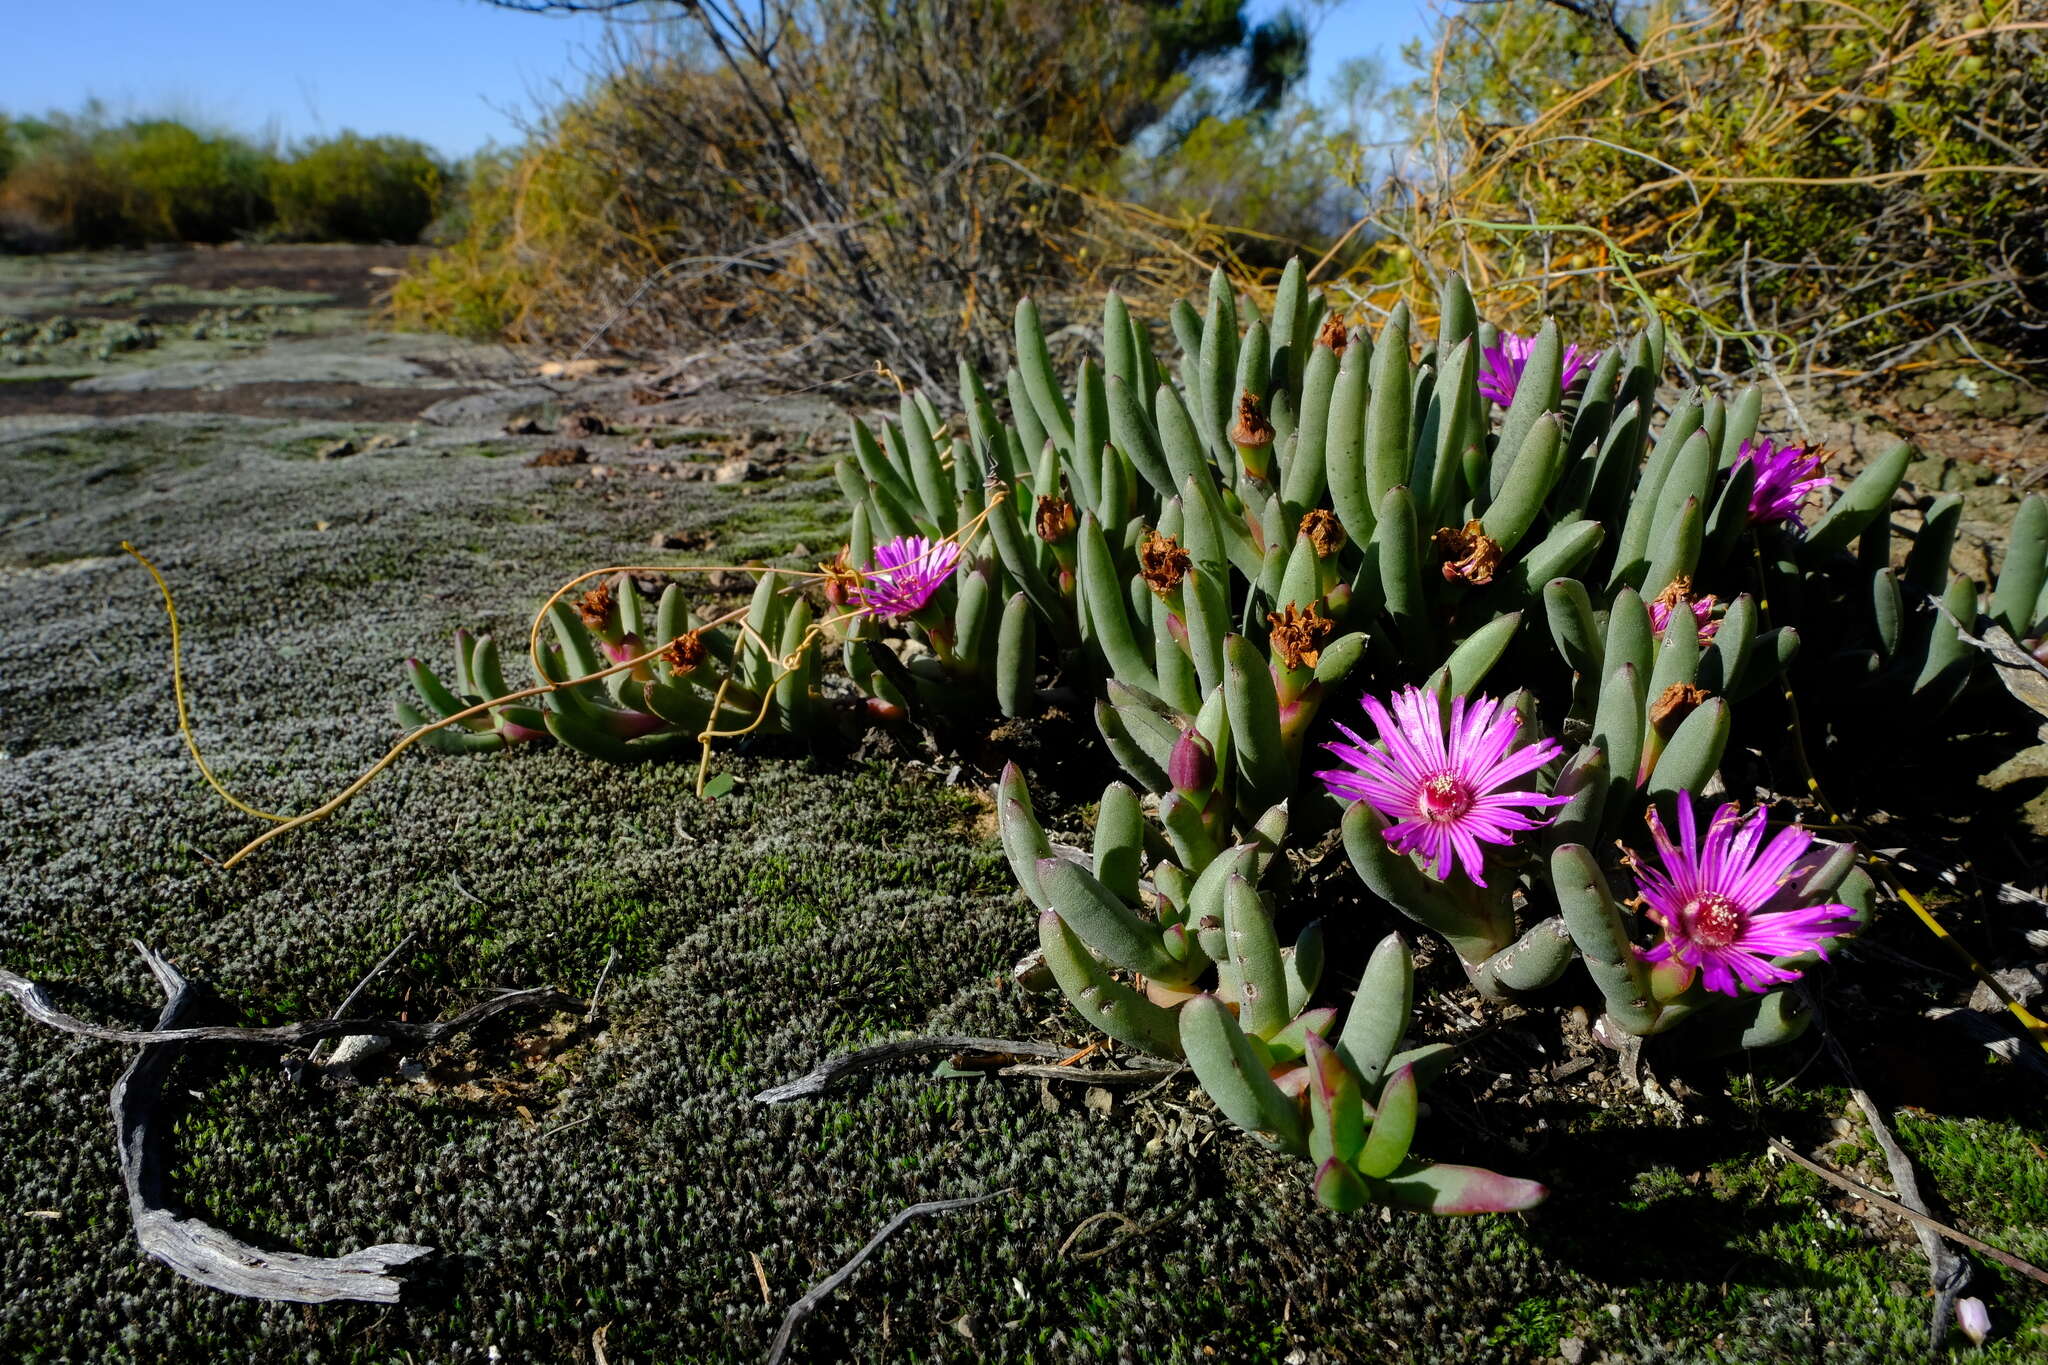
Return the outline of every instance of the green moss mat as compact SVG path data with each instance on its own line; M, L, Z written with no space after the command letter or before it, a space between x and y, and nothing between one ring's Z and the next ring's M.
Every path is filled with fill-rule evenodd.
M892 1033L958 1031L1079 1041L1063 1013L1005 986L1004 969L1033 936L971 797L925 771L752 753L720 759L741 785L707 806L680 765L614 770L566 752L407 758L334 821L275 843L236 874L209 865L259 828L202 788L173 730L164 633L153 587L115 548L125 536L154 554L179 593L198 736L226 781L256 803L301 810L349 779L390 743L402 655L441 656L459 623L518 634L539 595L575 570L637 557L654 530L721 529L720 560L836 543L831 483L814 471L755 486L672 485L660 500L618 496L501 459L398 448L323 465L284 449L273 425L221 420L79 431L8 447L0 666L0 842L7 851L0 958L91 1016L146 1023L156 997L126 941L139 936L219 987L237 1019L268 1023L323 1013L406 931L420 938L373 994L418 1016L450 1012L492 987L552 982L585 993L616 949L602 1030L528 1016L425 1059L428 1075L335 1092L289 1083L270 1052L209 1050L184 1065L172 1178L193 1211L259 1242L332 1255L377 1240L421 1240L445 1251L434 1285L405 1308L263 1306L198 1288L139 1258L129 1235L104 1105L127 1051L60 1036L0 1011L1 1350L9 1360L455 1361L592 1360L596 1332L611 1362L758 1361L789 1303L906 1203L1008 1188L1007 1198L903 1231L802 1329L800 1360L1550 1360L1570 1336L1617 1361L1894 1361L1914 1356L1923 1331L1925 1273L1906 1243L1842 1212L1814 1181L1758 1158L1764 1130L1824 1135L1832 1097L1792 1089L1749 1126L1673 1130L1579 1114L1512 1152L1460 1151L1557 1182L1553 1203L1525 1220L1336 1217L1314 1207L1300 1169L1219 1128L1183 1086L1120 1100L1110 1115L1029 1082L871 1073L823 1099L763 1109L749 1097L840 1049ZM2047 1257L2048 1195L2034 1138L2010 1121L1925 1118L1901 1132L1975 1233ZM1986 1360L2040 1359L2043 1296L1990 1276L2003 1331Z

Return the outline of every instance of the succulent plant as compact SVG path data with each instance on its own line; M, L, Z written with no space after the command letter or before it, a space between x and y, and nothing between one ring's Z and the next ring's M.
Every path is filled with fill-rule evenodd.
M1610 883L1654 884L1652 865L1614 845L1686 849L1699 795L1717 790L1740 706L1787 689L1800 663L1943 706L1967 683L1978 586L1948 572L1958 504L1938 499L1897 566L1888 515L1913 453L1901 442L1838 488L1821 453L1762 432L1761 393L1684 392L1658 417L1668 338L1661 318L1606 348L1570 344L1551 323L1522 338L1483 323L1462 280L1445 281L1431 338L1399 304L1372 334L1335 317L1293 264L1261 317L1216 273L1203 306L1178 303L1169 317L1181 358L1169 369L1120 298L1105 300L1099 350L1061 384L1033 304L1019 304L1006 422L978 376L962 366L958 433L914 392L878 437L860 428L839 476L854 513L845 560L877 567L875 539L919 535L965 546L956 594L903 624L932 648L918 682L942 706L1027 711L1048 674L1093 694L1097 728L1128 780L1103 795L1093 867L1052 856L1014 771L998 786L1004 842L1019 883L1040 911L1041 951L1064 994L1095 1027L1147 1053L1187 1056L1226 1114L1272 1143L1314 1154L1326 1203L1402 1202L1352 1116L1401 1111L1384 1056L1363 1065L1332 1040L1337 1015L1311 1009L1318 939L1280 948L1271 926L1288 868L1279 846L1336 833L1368 897L1444 938L1482 994L1527 996L1585 971L1604 1006L1601 1036L1660 1034L1690 1019L1702 1044L1757 1046L1794 1037L1806 1019L1782 986L1868 917L1876 888L1851 849L1785 830L1770 848L1800 847L1785 888L1704 911L1687 901L1639 917L1615 901ZM2034 649L2048 613L2048 501L2029 500L1990 607L1995 623ZM1798 951L1767 952L1797 912L1829 931ZM890 678L848 656L857 683L889 699ZM1371 737L1342 725L1362 690ZM1363 988L1337 1038L1378 1007Z
M1478 1168L1426 1161L1411 1153L1421 1088L1441 1070L1451 1051L1444 1043L1399 1050L1410 1025L1413 967L1406 946L1396 934L1381 942L1347 1011L1314 1004L1324 964L1320 930L1311 923L1285 948L1275 932L1276 894L1261 883L1280 879L1288 809L1277 805L1258 819L1255 840L1225 848L1202 836L1200 810L1151 823L1132 788L1112 783L1103 793L1089 862L1058 856L1035 817L1022 773L1011 764L998 784L999 830L1015 875L1039 909L1040 950L1055 982L1082 1015L1111 1037L1152 1056L1184 1057L1226 1118L1278 1150L1313 1159L1317 1199L1340 1211L1377 1203L1439 1214L1513 1211L1533 1206L1546 1195L1543 1186ZM1214 776L1198 742L1190 740L1175 761L1193 791Z
M487 702L511 695L494 640L458 631L453 689L417 660L408 660L407 675L428 710L398 702L399 721L414 729L474 710L478 713L426 733L422 742L453 752L487 751L550 737L591 756L622 763L697 749L711 736L754 730L801 734L819 722L823 707L816 690L819 651L814 608L796 591L801 577L762 570L747 609L707 623L693 618L678 585L669 584L651 615L628 573L617 573L569 602L558 597L543 611L555 642L534 655L547 690L529 689L530 699L478 710Z

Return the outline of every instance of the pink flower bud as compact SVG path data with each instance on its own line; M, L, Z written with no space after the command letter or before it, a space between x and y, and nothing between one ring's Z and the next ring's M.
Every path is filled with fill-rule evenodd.
M1208 793L1213 787L1218 773L1213 747L1199 731L1191 727L1182 732L1169 757L1169 778L1176 790L1193 793Z

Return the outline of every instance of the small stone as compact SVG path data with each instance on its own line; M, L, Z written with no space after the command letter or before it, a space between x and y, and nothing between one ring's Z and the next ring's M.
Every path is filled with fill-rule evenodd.
M712 481L719 484L728 484L752 482L762 478L762 470L753 460L742 457L728 460L718 465L712 476Z
M1090 1086L1084 1094L1084 1106L1097 1114L1108 1116L1114 1108L1114 1097L1111 1091L1104 1087Z
M613 477L613 469L607 464L594 464L589 467L588 476L595 480L604 480Z
M352 439L342 438L324 444L316 449L315 458L322 461L337 459L353 455L358 451Z
M530 416L520 418L506 423L501 430L508 436L526 436L547 434L544 428Z
M650 546L656 550L680 550L686 548L686 541L682 535L672 532L657 532L651 537Z
M601 436L608 433L608 425L602 417L592 412L582 411L566 415L557 423L556 434L569 437L586 437Z
M1580 1337L1564 1337L1558 1343L1559 1355L1566 1365L1582 1365L1587 1353L1587 1343Z

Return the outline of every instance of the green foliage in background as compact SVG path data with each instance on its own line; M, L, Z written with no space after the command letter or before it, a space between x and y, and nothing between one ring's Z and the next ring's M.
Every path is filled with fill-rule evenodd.
M267 180L279 230L286 236L311 240L416 241L434 219L448 174L438 158L423 143L395 136L367 137L345 131L334 138L307 144L289 159L273 163Z
M37 250L110 247L162 242L219 242L257 237L303 240L414 241L439 210L450 173L425 145L399 137L365 137L349 132L284 151L228 132L166 117L111 122L96 103L77 115L0 119L0 248Z

